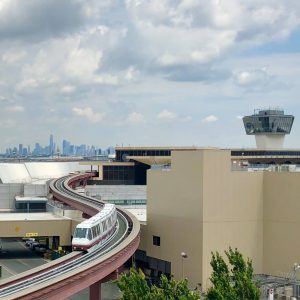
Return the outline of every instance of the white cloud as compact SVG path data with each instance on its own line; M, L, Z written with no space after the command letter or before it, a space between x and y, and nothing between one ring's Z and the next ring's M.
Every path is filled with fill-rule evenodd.
M5 52L2 56L2 60L5 62L10 64L18 62L26 57L26 51L22 50L17 50L13 51Z
M126 4L129 16L134 29L136 44L143 45L142 49L143 59L147 61L146 67L168 74L167 78L174 80L179 79L189 81L187 69L203 66L198 72L202 73L198 80L203 80L208 68L206 64L215 65L216 61L243 49L274 41L278 41L287 36L300 25L300 19L295 11L300 12L300 7L293 1L280 2L276 0L242 2L238 0L215 1L201 1L189 0L180 2L168 0L156 0L152 1L138 0L127 0ZM178 68L183 68L182 76L172 76L171 72L178 72ZM194 75L192 80L196 80Z
M218 121L218 117L217 117L214 115L210 115L208 116L203 119L202 120L203 123L210 123Z
M256 69L252 69L241 71L236 72L234 76L235 80L238 85L247 87L248 86L263 86L267 85L272 81L274 81L274 76L271 75L266 67L261 67L263 68Z
M11 112L22 112L26 109L22 106L18 105L13 105L15 106L10 106L5 108L6 111Z
M74 92L76 88L75 86L70 85L66 85L61 88L61 92L64 94L68 94Z
M94 77L93 81L95 84L112 85L116 85L120 82L119 81L118 77L110 74L101 74L103 75L95 76Z
M0 0L0 81L2 110L0 117L4 121L8 113L5 107L21 103L27 114L18 113L18 124L29 124L18 128L19 132L0 131L0 139L5 142L5 135L32 136L31 142L42 137L52 129L46 115L57 123L57 131L61 136L77 139L83 137L93 141L96 126L91 125L87 133L85 126L78 126L78 136L74 132L71 122L100 122L104 117L104 110L110 117L109 121L101 124L109 133L103 139L103 143L120 142L127 133L124 126L113 132L114 124L145 124L134 128L137 132L134 142L149 144L158 136L157 142L181 143L171 136L165 141L167 127L162 121L170 121L169 125L181 131L182 142L199 140L208 144L213 134L207 131L199 132L192 128L197 116L209 116L213 111L216 116L225 115L233 117L261 106L280 106L293 113L299 111L298 99L300 83L300 58L295 43L299 33L295 31L299 27L300 6L296 0L256 0L250 1L230 0L186 0L182 1L166 0L127 0L123 6L119 1L104 0L74 1L29 1L8 0L4 3ZM209 128L213 130L220 129L228 119L224 118ZM151 114L156 120L156 126L150 127L153 123L144 119ZM232 139L238 144L242 140L232 133ZM193 124L189 123L189 113L194 118ZM29 131L34 125L37 131L33 134ZM149 127L147 136L140 133ZM271 47L269 43L275 41L275 47ZM294 31L293 40L288 38ZM55 113L51 113L50 108L55 108ZM219 143L222 139L212 139ZM294 53L281 53L290 50ZM290 138L296 140L291 133Z
M173 120L177 118L177 114L173 112L166 110L162 110L164 111L159 112L157 116L158 119L164 121L169 121Z
M67 61L65 65L65 72L72 76L77 77L81 80L84 81L91 78L100 65L102 56L102 52L96 50L85 48L80 48L79 45L70 52L70 53Z
M28 78L23 80L18 84L17 85L16 89L19 90L33 89L37 87L38 87L38 81L36 79L30 78Z
M243 119L243 116L237 116L236 118L240 120Z
M137 124L145 123L145 118L143 114L137 112L133 112L129 114L126 120L128 123Z
M93 123L97 123L103 120L103 119L105 115L104 113L100 113L94 112L92 108L90 107L78 108L80 107L73 107L72 110L74 114L78 116L85 117L89 122Z
M139 73L134 66L130 66L125 72L125 77L124 75L125 80L127 80L129 82L136 80L137 76L138 78Z

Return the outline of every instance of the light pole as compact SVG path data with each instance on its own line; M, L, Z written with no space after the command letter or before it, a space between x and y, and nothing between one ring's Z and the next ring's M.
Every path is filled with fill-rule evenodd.
M293 287L293 299L296 299L297 295L297 278L296 274L297 270L299 270L300 269L300 265L298 263L294 263L293 268L293 278L294 276L293 280L294 278Z
M184 279L184 259L188 258L187 254L185 252L181 252L181 256L182 268L182 279Z

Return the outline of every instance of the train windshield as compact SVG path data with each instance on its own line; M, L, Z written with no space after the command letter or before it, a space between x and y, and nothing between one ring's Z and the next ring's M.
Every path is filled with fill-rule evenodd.
M75 230L74 237L77 238L86 238L87 229L85 228L76 228Z

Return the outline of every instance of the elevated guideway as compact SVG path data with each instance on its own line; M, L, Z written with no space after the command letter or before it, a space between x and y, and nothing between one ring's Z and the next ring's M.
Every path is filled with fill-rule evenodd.
M108 242L103 246L98 248L94 251L84 254L80 252L67 255L59 260L38 268L0 282L0 299L7 299L64 299L90 286L90 300L99 299L101 285L101 281L118 269L133 255L139 244L140 236L140 226L138 221L134 216L120 208L117 208L118 214L118 229ZM104 204L104 202L88 197L76 193L70 186L74 187L86 182L87 178L92 177L94 173L84 173L65 177L52 181L50 185L50 191L54 198L80 210L85 214L91 216L99 212Z

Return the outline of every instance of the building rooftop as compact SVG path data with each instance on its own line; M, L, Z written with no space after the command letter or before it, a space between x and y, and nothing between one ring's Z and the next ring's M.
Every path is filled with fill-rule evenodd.
M16 202L46 202L49 200L45 197L29 196L16 196L15 198Z
M0 213L0 220L3 221L25 221L23 220L30 221L39 221L64 220L68 220L69 218L53 214L54 213Z
M146 224L147 218L147 213L145 212L147 212L146 208L127 208L124 206L121 207L124 209L125 209L134 215L142 224Z
M124 146L120 147L120 146L115 148L116 151L125 150L188 150L207 149L217 149L216 147L212 147L204 146L206 147L196 146L163 146L165 147L157 146L158 147L152 146L140 146L142 147L136 146L138 147L128 146L129 147Z

